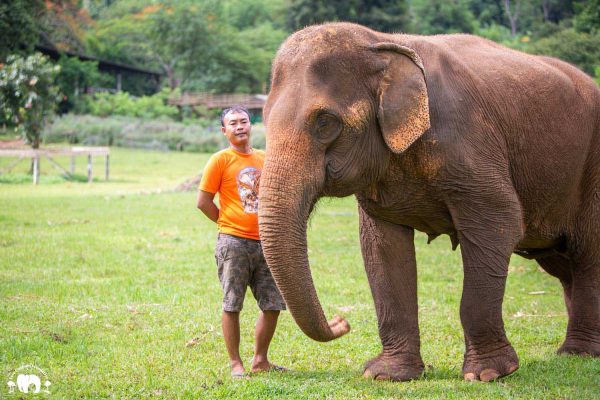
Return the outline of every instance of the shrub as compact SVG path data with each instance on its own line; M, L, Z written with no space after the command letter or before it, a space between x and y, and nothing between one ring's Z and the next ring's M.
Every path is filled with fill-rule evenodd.
M105 117L116 115L144 118L162 118L160 117L172 118L178 116L178 109L174 106L167 105L166 101L170 93L169 89L165 88L160 92L151 96L134 97L125 92L110 93L106 92L97 93L93 95L93 100L88 102L88 110L91 115Z
M567 29L543 39L542 39L531 45L528 50L534 53L553 56L576 65L587 73L593 76L595 67L600 65L600 33L591 34L578 32L573 29Z
M184 123L160 119L149 119L121 116L116 116L107 118L88 115L72 115L68 114L56 119L45 131L43 137L45 143L61 143L112 146L166 150L198 152L215 152L228 146L226 138L221 134L219 121L215 119L214 121L200 120ZM252 141L254 148L265 148L264 126L256 123L253 127Z
M60 68L51 64L45 56L36 53L26 57L12 55L8 57L5 64L0 64L0 123L14 128L22 134L25 140L35 148L39 147L41 133L48 118L52 116L60 97L58 88L54 83L54 79Z

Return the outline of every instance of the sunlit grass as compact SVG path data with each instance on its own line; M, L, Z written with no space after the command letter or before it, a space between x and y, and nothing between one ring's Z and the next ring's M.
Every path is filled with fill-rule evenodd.
M316 285L328 318L337 312L347 317L353 329L347 336L326 344L313 342L301 333L288 312L283 313L272 347L271 360L293 370L286 374L269 374L232 382L220 328L221 296L213 254L217 228L194 208L195 193L171 191L174 187L200 171L209 155L166 153L111 149L111 180L91 183L63 182L0 184L0 385L20 365L33 364L48 372L53 398L293 398L338 399L363 398L512 398L593 399L600 393L600 359L558 356L554 353L564 338L566 315L559 282L539 270L535 263L513 256L504 304L504 316L507 333L521 359L521 369L510 377L488 384L463 382L461 375L463 339L458 312L462 283L460 251L452 252L449 240L442 237L427 246L425 235L416 235L422 351L427 370L423 379L408 383L371 382L360 378L364 362L380 351L373 304L359 253L357 206L352 198L322 201L309 226L309 256ZM253 325L258 310L252 295L248 293L242 317L242 354L248 364L252 350ZM8 395L8 386L0 386L0 398ZM98 157L96 171L103 171L103 160ZM193 338L194 346L185 346Z

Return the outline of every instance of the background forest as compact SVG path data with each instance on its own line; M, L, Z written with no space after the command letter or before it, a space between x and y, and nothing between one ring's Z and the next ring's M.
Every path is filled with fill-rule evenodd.
M62 97L58 110L60 114L89 114L96 117L120 116L124 118L160 119L185 124L191 120L197 125L210 128L215 113L201 108L173 107L166 100L186 92L239 93L268 93L271 61L278 47L289 34L305 26L326 21L353 21L380 31L431 34L462 32L476 34L526 52L556 56L576 65L600 82L600 0L220 0L15 0L0 2L0 65L12 54L30 55L40 46L157 72L162 76L159 84L140 74L124 75L118 86L122 92L115 93L116 75L98 71L98 61L82 61L74 57L62 56L55 62L61 67L55 78ZM98 137L98 123L89 118L84 121L76 118L52 126L46 130L46 141L80 142L91 136ZM113 131L101 133L99 139L90 144L110 144L132 124L131 120L114 120L109 124ZM180 140L158 140L163 147L185 149ZM81 126L78 132L65 132L62 126ZM166 132L181 132L185 127L170 125ZM187 149L213 149L197 143ZM7 124L0 114L0 127ZM164 137L165 127L157 127ZM129 142L122 138L118 143Z

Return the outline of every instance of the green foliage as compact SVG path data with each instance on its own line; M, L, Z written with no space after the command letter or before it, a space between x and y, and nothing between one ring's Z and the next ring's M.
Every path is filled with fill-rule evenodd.
M177 107L166 104L167 99L170 94L170 90L166 88L160 92L151 96L147 96L135 97L125 92L110 93L106 92L95 93L92 98L87 98L87 110L91 115L105 117L113 115L130 116L144 118L175 117L178 113Z
M408 9L407 2L403 0L382 0L376 1L354 0L345 1L341 0L330 1L326 0L289 0L287 24L289 30L293 31L312 24L335 21L346 21L358 23L379 31L387 32L407 30L409 23Z
M499 43L505 43L512 42L514 38L512 37L511 33L510 28L497 24L493 24L483 27L478 27L474 33L478 35Z
M600 65L600 32L594 34L582 33L572 29L566 29L546 38L541 39L530 46L527 50L537 54L541 54L553 56L574 64L592 76L595 72L595 68Z
M286 0L255 0L251 1L243 0L228 0L224 2L226 18L236 30L242 31L248 28L266 24L271 25L273 29L280 30L285 30L286 14Z
M107 118L88 116L66 115L57 119L44 131L44 143L61 143L110 146L164 150L188 151L195 152L202 151L213 152L226 147L226 140L217 127L215 121L212 125L206 120L197 120L192 123L180 123L167 120L157 120L118 116Z
M75 57L70 57L62 55L59 59L57 63L60 67L60 71L56 78L56 82L64 96L62 101L59 106L60 112L64 113L72 110L76 112L82 112L86 111L86 102L82 97L86 88L93 87L97 87L112 86L112 77L103 74L98 71L98 63L94 61L82 61Z
M580 2L583 4L578 4L579 12L574 19L574 26L576 30L583 32L592 34L600 31L600 0L587 0L589 1Z
M47 118L53 114L57 103L60 99L58 87L54 85L54 80L60 68L51 64L45 57L37 53L24 58L14 55L8 56L6 64L0 64L0 121L9 126L13 127L21 133L26 141L35 148L39 147L41 133Z
M5 61L9 54L31 54L38 40L39 28L37 21L45 9L43 0L13 0L0 2L0 62Z
M452 1L438 0L430 0L426 1L419 1L414 5L413 10L416 18L413 26L413 30L421 34L455 33L459 32L466 33L471 33L475 30L476 22L473 14L468 7L469 0L456 0Z
M43 137L44 143L61 143L139 148L196 152L214 152L227 147L228 143L220 130L220 125L217 117L208 120L202 119L189 120L185 122L176 122L163 119L145 119L121 116L101 117L86 115L82 116L67 114L56 119L45 129ZM253 124L251 139L253 147L265 149L265 133L263 124Z
M180 87L185 90L228 92L264 92L268 83L271 60L277 48L287 33L274 27L265 11L282 13L281 4L255 3L236 1L224 2L216 0L197 2L189 0L179 1L165 1L158 4L143 5L141 1L127 0L105 10L111 18L99 20L97 26L87 37L89 51L104 58L162 70L166 76L166 83L172 88Z

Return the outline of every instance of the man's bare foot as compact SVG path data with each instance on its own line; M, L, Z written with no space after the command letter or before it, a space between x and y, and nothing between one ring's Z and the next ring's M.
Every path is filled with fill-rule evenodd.
M246 372L244 367L242 363L239 361L234 361L230 363L231 369L231 374L232 378L242 378L246 376Z
M284 372L288 371L288 369L284 367L273 364L265 360L266 361L258 362L252 362L251 373L272 372L270 371L277 372Z

